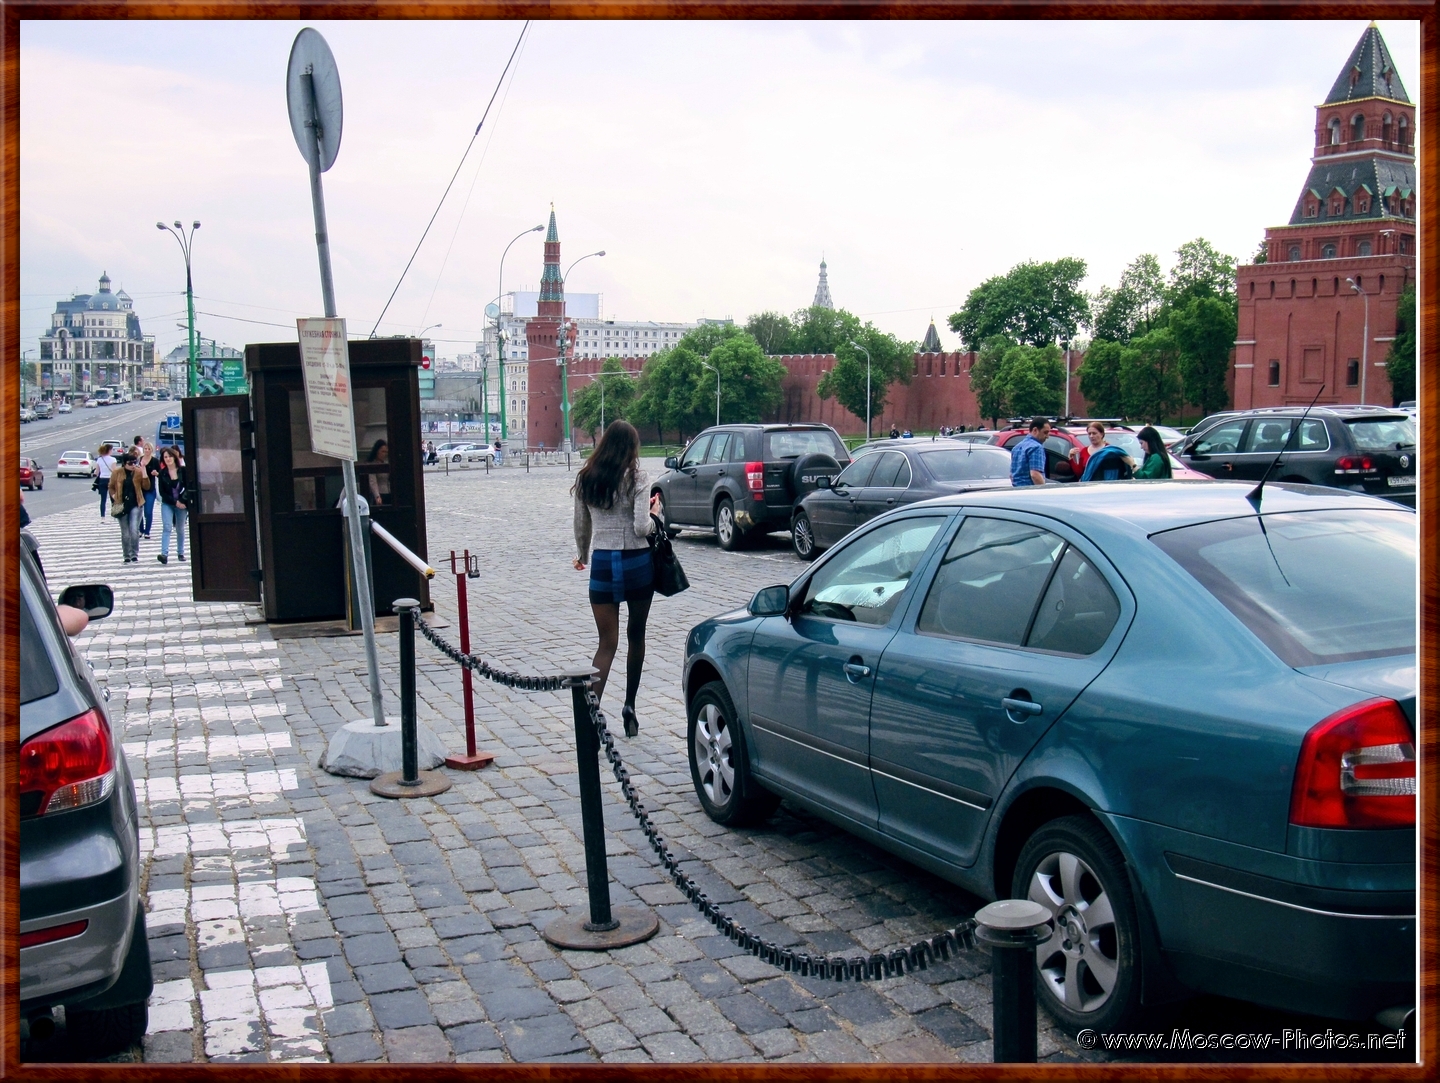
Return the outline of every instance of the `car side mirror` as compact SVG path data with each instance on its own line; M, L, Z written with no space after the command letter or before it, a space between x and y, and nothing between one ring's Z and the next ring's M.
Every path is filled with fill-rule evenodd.
M111 587L104 584L70 585L60 594L59 603L84 611L91 620L103 619L112 613L114 606L114 595Z
M782 616L786 613L789 603L789 588L785 584L763 588L756 593L746 608L754 616Z
M821 475L816 478L817 489L829 489L833 488L835 479L831 476L827 475Z
M664 467L671 470L678 469L679 463L677 456L667 456L664 461Z

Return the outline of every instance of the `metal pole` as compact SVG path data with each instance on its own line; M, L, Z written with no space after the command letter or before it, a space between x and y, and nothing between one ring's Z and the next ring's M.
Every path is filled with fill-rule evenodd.
M1035 1063L1037 1058L1036 997L1035 983L1036 947L1050 938L1053 931L1050 912L1039 903L1022 899L1010 899L991 903L976 913L976 938L992 950L992 1012L993 1062L998 1063Z
M467 581L470 559L469 549L464 551L465 570L457 575L459 634L462 654L470 654L470 642L468 620L468 608ZM463 703L466 733L466 747L467 755L473 758L476 754L476 745L474 725L472 675L469 668L462 667L462 681ZM455 556L452 551L452 571Z
M717 384L716 401L716 425L720 426L721 406L721 375L717 365L716 370Z
M195 335L195 320L189 246L185 246L185 256L187 275L188 346L189 350L188 382L187 383L189 397L195 397L197 393L197 374L196 370L197 354Z
M1071 374L1069 366L1069 348L1067 343L1064 350L1065 368L1065 415L1067 422L1070 418L1070 390Z
M562 422L563 426L561 450L568 452L573 443L570 425L570 400L568 388L567 347L568 336L566 324L562 317L559 327L559 362L561 369L562 393Z
M419 777L416 723L416 692L413 607L419 605L416 599L397 599L394 606L399 619L398 645L400 676L402 761L402 784L408 786L418 785Z
M342 458L341 466L352 562L352 572L355 582L369 676L369 689L375 726L387 726L380 683L374 624L374 607L369 572L365 562L364 538L360 518L354 461ZM325 317L332 319L338 316L335 299L322 186L319 165L322 155L312 75L306 72L303 81L309 104L310 126L315 145L313 155L307 156Z
M595 669L588 668L570 675L579 772L579 781L590 916L584 927L587 931L598 932L616 929L619 923L612 918L599 773L599 741L591 719L586 694L594 681Z
M1361 290L1361 294L1364 305L1364 339L1362 343L1362 362L1360 392L1360 404L1364 405L1366 401L1366 385L1368 374L1368 344L1370 337L1368 331L1368 294Z

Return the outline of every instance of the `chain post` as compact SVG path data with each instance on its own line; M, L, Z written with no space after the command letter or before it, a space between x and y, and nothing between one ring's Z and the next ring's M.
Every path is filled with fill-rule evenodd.
M493 762L494 754L477 752L474 717L473 678L470 666L461 665L463 707L465 724L466 750L464 755L446 757L446 767L463 770L479 770ZM457 617L459 624L461 655L469 655L470 649L467 578L478 576L478 570L467 548L458 571L455 551L451 550L451 569L457 580Z
M400 673L401 713L401 771L383 773L372 781L370 790L380 796L391 797L432 796L450 789L450 780L437 772L420 770L417 727L414 634L419 601L412 598L399 598L393 603L398 619L398 650Z
M991 903L976 913L976 938L992 949L993 1059L994 1063L1035 1063L1037 1059L1036 948L1053 933L1050 912L1040 904L1027 899L1010 899Z

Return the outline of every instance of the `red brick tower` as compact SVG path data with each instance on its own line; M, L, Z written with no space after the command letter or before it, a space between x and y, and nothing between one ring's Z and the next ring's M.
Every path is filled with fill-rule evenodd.
M557 449L561 446L563 424L560 373L558 362L558 339L565 315L564 291L560 268L560 242L552 203L544 248L544 263L536 317L527 322L528 367L528 444L533 448L543 443L546 449Z
M1266 229L1266 262L1238 268L1239 320L1235 356L1233 405L1239 409L1311 402L1320 391L1319 403L1355 403L1394 404L1384 364L1394 334L1398 295L1416 275L1415 115L1378 28L1372 23L1365 31L1324 102L1317 109L1315 149L1309 176L1288 224Z

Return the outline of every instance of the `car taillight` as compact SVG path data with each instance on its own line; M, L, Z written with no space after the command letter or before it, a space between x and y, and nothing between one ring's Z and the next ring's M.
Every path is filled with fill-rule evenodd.
M1403 711L1393 699L1374 699L1351 706L1321 721L1308 731L1302 744L1292 791L1290 822L1296 826L1328 828L1414 827L1416 820L1416 763L1413 736Z
M77 808L103 800L113 791L115 780L115 748L108 724L99 709L92 710L39 734L22 744L20 749L19 786L22 815L35 816Z
M764 484L764 462L750 462L745 465L746 484L749 491L759 496L763 496Z
M1342 456L1336 459L1335 474L1348 474L1371 473L1375 472L1376 468L1371 457L1367 456Z

